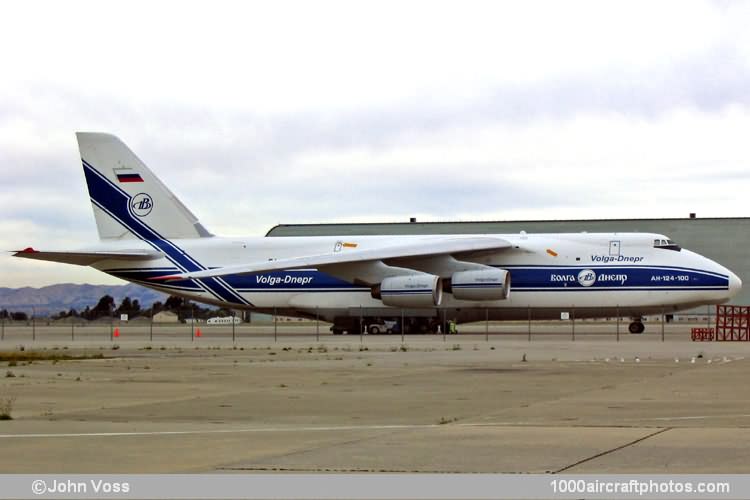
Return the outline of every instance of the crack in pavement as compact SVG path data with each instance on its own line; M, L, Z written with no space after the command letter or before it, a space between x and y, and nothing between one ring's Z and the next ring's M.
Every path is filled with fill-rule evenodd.
M555 471L552 473L557 474L563 472L577 466L590 461L626 448L673 429L672 427L667 427L622 445L602 452L578 461Z

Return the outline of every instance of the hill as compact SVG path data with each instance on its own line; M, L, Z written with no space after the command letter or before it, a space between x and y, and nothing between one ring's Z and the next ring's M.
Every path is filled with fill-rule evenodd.
M58 284L39 288L26 287L20 288L0 288L0 310L31 312L33 308L38 316L45 316L74 308L80 312L88 306L93 308L102 296L109 295L113 297L117 305L127 296L132 300L138 299L142 308L148 308L153 302L158 301L165 302L167 295L134 284L120 285Z

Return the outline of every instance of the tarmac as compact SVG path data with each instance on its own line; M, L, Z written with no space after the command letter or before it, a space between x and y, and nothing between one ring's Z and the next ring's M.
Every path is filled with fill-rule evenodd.
M660 327L651 325L644 335L614 334L612 325L586 324L573 333L568 325L542 325L529 341L525 325L492 325L464 328L459 336L390 336L334 336L310 326L277 328L275 341L269 329L237 329L233 343L229 328L197 332L185 328L161 329L153 342L146 331L123 327L119 337L110 339L108 329L80 333L73 341L67 328L41 327L30 340L28 328L8 327L0 344L3 354L25 355L33 352L45 358L85 355L88 359L0 362L0 404L12 397L11 420L0 421L0 473L455 472L543 473L748 473L750 469L750 342L691 342L688 325L667 325L662 342Z

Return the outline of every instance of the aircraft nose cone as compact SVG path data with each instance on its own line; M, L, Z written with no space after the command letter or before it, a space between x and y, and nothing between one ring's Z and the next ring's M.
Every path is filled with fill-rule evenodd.
M735 274L731 272L729 274L729 290L730 296L735 296L741 290L742 286L742 282L740 278Z

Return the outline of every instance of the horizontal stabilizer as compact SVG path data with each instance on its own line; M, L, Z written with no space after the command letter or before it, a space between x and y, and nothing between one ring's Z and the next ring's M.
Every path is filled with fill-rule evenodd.
M440 255L468 254L510 248L512 244L505 239L490 237L464 237L448 240L443 239L435 240L421 240L405 245L390 246L363 250L351 250L342 252L310 256L283 259L231 266L181 274L150 278L154 280L171 280L194 279L232 275L251 274L281 270L307 268L314 268L392 259L428 257Z
M26 249L14 252L12 256L24 258L88 266L100 261L113 259L120 260L129 260L136 261L156 259L162 256L159 252L143 250L121 251L66 252L60 251L39 251L32 248L26 248Z

